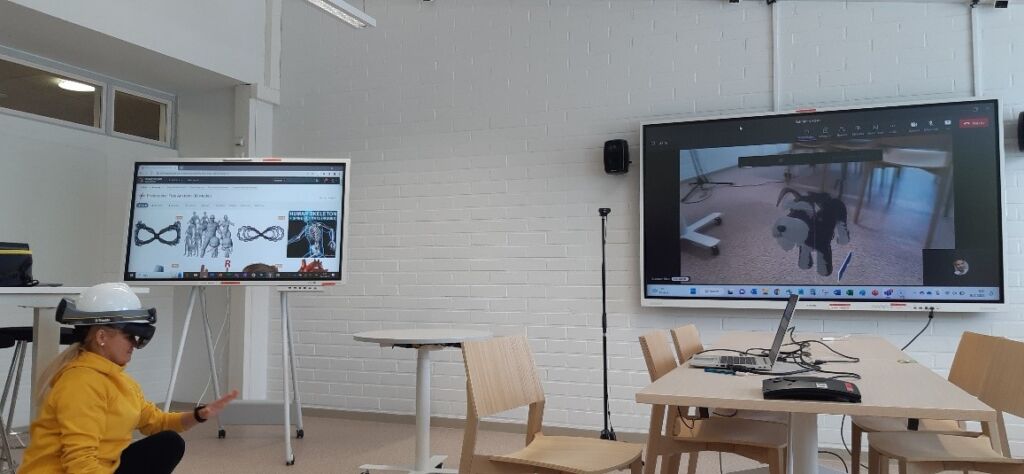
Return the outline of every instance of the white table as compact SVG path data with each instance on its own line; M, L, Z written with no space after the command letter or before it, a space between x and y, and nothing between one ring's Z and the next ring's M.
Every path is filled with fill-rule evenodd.
M33 312L32 377L32 393L36 393L36 382L40 374L60 352L60 329L61 325L57 323L53 311L63 297L78 295L88 287L62 287L37 286L35 287L0 287L0 304L31 308ZM34 419L37 412L36 402L33 396L31 402L31 419ZM135 293L144 294L149 292L149 288L132 288Z
M430 379L431 367L430 352L448 347L460 347L463 341L487 339L492 336L489 332L470 330L448 329L397 329L362 332L354 335L355 341L377 343L382 346L412 348L417 349L416 416L416 452L414 466L370 465L363 465L359 468L365 471L374 470L397 471L418 474L456 474L458 470L437 468L447 457L442 455L430 456Z
M994 410L929 369L921 365L882 338L870 336L853 336L846 339L830 342L830 346L841 352L862 359L857 363L827 364L826 370L848 371L860 374L862 379L854 381L862 395L862 403L847 403L799 400L764 400L760 383L766 376L737 376L716 374L690 368L688 363L678 367L637 393L636 402L653 405L645 463L645 474L652 474L659 454L670 433L664 432L667 406L684 406L783 412L790 414L790 434L789 455L792 474L808 474L825 471L819 469L817 457L817 419L819 414L860 415L905 418L995 421L996 414ZM772 338L768 333L727 333L714 347L740 349L763 347ZM814 358L835 359L834 355L815 343L811 348ZM807 339L798 334L796 340Z

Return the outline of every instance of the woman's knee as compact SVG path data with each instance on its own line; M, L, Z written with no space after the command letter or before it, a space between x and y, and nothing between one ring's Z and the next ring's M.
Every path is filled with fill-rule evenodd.
M179 460L182 458L185 450L185 441L179 433L172 431L163 431L156 434L152 435L167 450L168 454L172 454Z

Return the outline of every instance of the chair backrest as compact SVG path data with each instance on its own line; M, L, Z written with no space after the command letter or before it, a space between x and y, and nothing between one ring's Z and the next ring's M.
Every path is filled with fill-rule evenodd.
M700 336L696 326L691 324L672 329L671 332L677 356L680 364L684 363L690 359L693 355L704 350L703 346L700 340Z
M649 374L652 382L658 379L671 371L678 365L674 356L669 349L667 337L663 331L654 331L643 335L639 339Z
M527 339L523 336L508 336L479 341L469 341L462 343L463 356L466 368L470 405L475 411L476 416L484 417L534 403L544 401L544 395Z
M995 349L985 377L979 399L994 409L1018 416L1024 416L1024 343L1004 338L992 338L999 340L992 342Z
M977 398L981 393L988 369L1002 338L970 332L963 332L948 375L949 381Z

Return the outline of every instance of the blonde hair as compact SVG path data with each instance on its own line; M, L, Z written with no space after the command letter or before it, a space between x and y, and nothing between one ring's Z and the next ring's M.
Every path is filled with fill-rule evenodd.
M49 392L55 376L68 364L86 350L85 346L82 343L76 342L60 353L42 372L39 377L37 393L35 395L36 402L41 406Z
M37 382L38 388L35 397L36 402L41 406L44 402L54 382L54 378L71 362L81 354L88 351L97 352L98 346L96 341L97 333L102 330L109 330L118 331L117 328L107 325L93 325L88 328L83 341L74 343L59 354L41 373Z

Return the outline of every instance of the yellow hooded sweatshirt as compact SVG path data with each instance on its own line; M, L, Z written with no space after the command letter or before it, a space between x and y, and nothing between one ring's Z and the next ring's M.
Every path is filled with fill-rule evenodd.
M139 384L118 365L100 355L84 350L54 377L51 389L30 428L31 442L24 454L24 460L18 472L22 474L48 473L113 473L119 465L121 452L130 444L133 431L138 428L145 436L168 430L182 432L181 414L164 412L145 399Z

